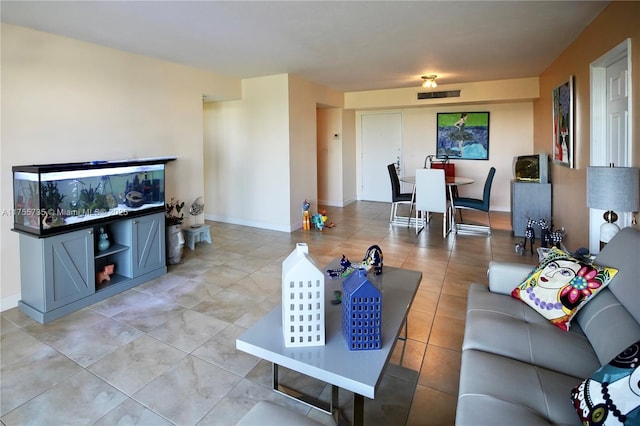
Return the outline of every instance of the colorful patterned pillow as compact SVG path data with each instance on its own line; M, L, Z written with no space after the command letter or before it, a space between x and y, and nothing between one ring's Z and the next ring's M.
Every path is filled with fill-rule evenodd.
M640 424L640 340L623 351L606 365L600 368L571 392L571 399L582 424L586 426L597 425L601 426L620 425L630 426Z
M544 317L563 330L567 331L571 320L579 310L583 306L596 294L607 286L611 280L617 273L617 269L589 264L576 259L566 252L554 247L525 280L512 291L511 295L529 305Z

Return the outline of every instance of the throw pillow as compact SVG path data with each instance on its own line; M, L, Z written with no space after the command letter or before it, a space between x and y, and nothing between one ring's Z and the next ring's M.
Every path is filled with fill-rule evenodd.
M583 425L600 425L604 426L617 425L624 425L628 426L640 424L640 340L623 351L610 362L598 370L571 391L572 402Z
M511 292L512 296L523 301L534 309L544 317L563 330L567 331L571 320L582 306L586 304L592 297L607 286L611 280L617 273L617 269L590 264L576 259L569 254L555 247L554 247L523 282Z

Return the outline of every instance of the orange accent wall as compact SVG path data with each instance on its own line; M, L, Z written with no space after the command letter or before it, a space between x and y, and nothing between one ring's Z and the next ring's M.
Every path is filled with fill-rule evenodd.
M534 152L544 151L551 154L552 132L552 89L567 79L569 75L574 75L575 140L574 169L552 164L551 169L553 189L553 221L556 230L563 226L567 233L566 246L572 250L589 245L589 210L586 206L586 168L589 164L590 150L590 64L628 38L631 38L632 115L631 120L633 166L640 166L640 129L637 124L640 120L640 35L640 2L614 1L599 15L571 45L548 67L540 77L540 97L534 104Z

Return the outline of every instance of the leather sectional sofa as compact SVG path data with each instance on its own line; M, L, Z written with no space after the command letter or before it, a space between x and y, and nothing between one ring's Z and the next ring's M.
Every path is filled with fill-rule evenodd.
M556 326L522 301L511 296L512 291L531 273L531 266L521 264L492 262L489 267L489 285L472 284L469 289L456 418L457 426L558 425L582 425L572 398L572 391L629 346L640 340L640 232L632 228L625 228L619 232L594 260L594 264L615 268L619 270L607 287L595 294L577 313L570 323L569 331L565 331Z

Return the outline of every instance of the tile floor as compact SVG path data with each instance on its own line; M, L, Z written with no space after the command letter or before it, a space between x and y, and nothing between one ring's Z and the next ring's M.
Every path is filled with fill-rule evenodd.
M235 338L280 302L281 260L293 250L296 242L307 242L314 258L322 265L343 254L358 261L371 244L381 245L386 265L423 271L420 288L410 311L406 344L398 343L376 400L365 400L365 423L373 425L454 425L467 286L471 281L486 283L486 267L491 259L535 264L536 258L514 254L515 239L511 234L508 213L492 213L494 231L491 237L461 234L442 239L440 218L436 214L430 227L416 236L414 229L388 225L388 203L356 202L344 208L327 207L328 218L337 225L322 232L300 230L290 234L240 226L211 222L213 244L197 244L195 252L185 248L185 263L171 267L166 275L43 326L14 309L1 313L0 372L0 422L4 425L233 425L260 399L269 399L305 414L325 424L331 424L330 417L270 391L270 364L235 350ZM329 398L328 387L292 372L285 372L283 380L310 393ZM352 395L341 392L342 411L349 421Z

